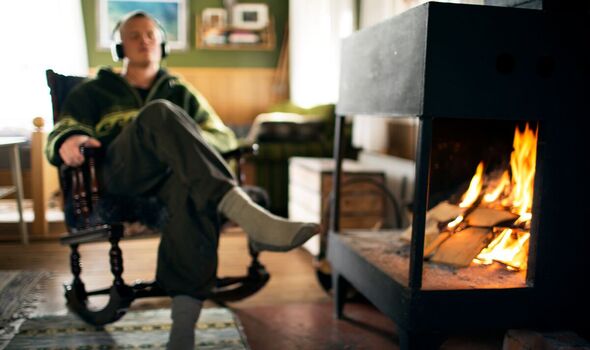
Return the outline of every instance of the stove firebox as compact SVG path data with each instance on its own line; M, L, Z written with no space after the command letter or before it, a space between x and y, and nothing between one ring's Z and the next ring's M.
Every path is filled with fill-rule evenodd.
M337 111L334 187L335 196L328 247L328 257L332 265L336 316L342 317L346 285L351 284L397 323L402 348L433 347L439 338L431 335L531 327L583 330L589 329L590 295L584 287L590 268L586 252L590 247L590 233L586 221L590 216L586 134L590 125L585 98L589 79L588 22L585 14L554 14L536 10L436 3L430 2L351 36L343 42L340 95ZM493 267L475 267L459 270L434 268L423 250L430 244L427 223L428 213L440 202L457 197L457 189L469 182L481 161L488 171L509 167L516 131L526 129L535 134L533 190L525 264L519 271L490 272ZM406 256L389 248L401 233L346 232L337 227L344 116L355 114L397 117L412 116L419 119L414 202L409 252Z

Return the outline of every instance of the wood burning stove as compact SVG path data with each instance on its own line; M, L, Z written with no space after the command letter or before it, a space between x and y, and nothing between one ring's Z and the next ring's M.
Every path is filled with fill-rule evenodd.
M327 255L332 265L336 316L342 317L346 285L351 284L397 323L402 348L435 347L440 336L456 332L483 331L530 327L589 329L590 293L583 287L590 272L590 260L586 253L590 247L590 234L586 220L590 217L588 181L587 138L589 119L586 102L590 60L589 51L590 33L586 14L550 13L535 10L437 3L430 2L351 36L343 42L340 96L337 109L334 185L334 199ZM506 161L499 155L512 153L515 131L527 128L535 135L533 192L530 213L527 264L518 271L508 271L496 265L443 268L424 259L428 213L439 203L453 195L461 183L469 180L481 160L497 165ZM405 251L398 232L341 231L338 225L338 212L344 116L354 114L394 117L411 116L419 119L413 215L409 248ZM487 228L490 237L498 235L493 225Z

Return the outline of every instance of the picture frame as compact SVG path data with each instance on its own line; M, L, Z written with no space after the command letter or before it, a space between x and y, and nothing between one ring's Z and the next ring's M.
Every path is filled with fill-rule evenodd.
M267 4L259 3L241 3L233 6L232 11L232 27L237 29L250 30L262 30L269 24L269 12Z
M224 28L228 26L228 21L227 10L223 8L205 8L202 13L202 23L204 27L211 28Z
M172 50L187 50L187 25L188 21L187 6L187 0L97 0L97 48L107 50L110 48L113 35L113 30L121 18L126 14L132 11L141 10L146 12L158 20L166 32L166 36L168 45Z

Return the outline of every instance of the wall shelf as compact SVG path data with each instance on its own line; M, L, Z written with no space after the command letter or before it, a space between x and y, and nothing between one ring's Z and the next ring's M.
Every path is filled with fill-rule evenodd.
M238 30L230 28L226 28L220 29L203 26L201 21L200 16L196 16L196 45L195 43L196 48L204 50L216 50L229 51L233 50L250 51L271 51L275 49L276 45L276 38L274 20L272 16L269 19L269 23L264 29L256 31L238 31L244 33L257 35L260 37L260 41L256 43L208 43L205 39L210 31L214 30L218 30L220 34L225 36L226 38L232 33L237 33Z

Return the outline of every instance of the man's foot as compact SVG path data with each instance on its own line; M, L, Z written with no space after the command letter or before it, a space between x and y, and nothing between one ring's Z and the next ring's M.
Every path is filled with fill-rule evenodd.
M303 223L300 227L298 231L290 244L282 245L277 245L259 242L250 238L250 243L253 249L259 252L264 251L271 251L284 252L300 246L304 244L308 240L319 232L319 225L311 223Z
M273 251L287 251L300 246L320 231L320 225L313 223L293 222L272 214L252 201L246 193L238 187L235 187L227 193L226 193L219 205L219 211L242 227L249 237L255 250L260 251L266 250Z

